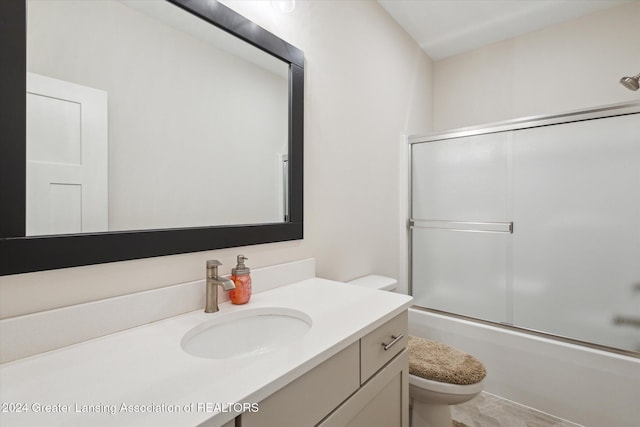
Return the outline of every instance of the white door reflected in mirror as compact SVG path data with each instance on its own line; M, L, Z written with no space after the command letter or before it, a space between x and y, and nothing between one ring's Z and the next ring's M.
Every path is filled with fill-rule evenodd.
M29 199L28 236L103 231L123 231L275 223L286 222L283 199L285 178L280 160L289 150L289 64L223 31L169 2L160 1L72 0L40 1L27 0L27 72L108 92L107 205L108 225L95 226L85 218L87 198L103 198L86 189L87 183L54 179L55 185L43 184ZM64 136L67 118L77 116L72 105L61 103L63 112L47 120L44 127L29 114L28 125L30 134L49 134L54 127ZM77 138L55 146L51 153L56 157L80 152ZM34 225L38 222L54 222L56 227ZM48 203L42 193L54 198L54 203ZM29 178L33 181L47 182L42 178ZM30 99L33 108L39 101ZM66 159L61 163L75 164Z
M27 73L27 187L26 226L27 236L108 231L108 177L107 92L35 74Z

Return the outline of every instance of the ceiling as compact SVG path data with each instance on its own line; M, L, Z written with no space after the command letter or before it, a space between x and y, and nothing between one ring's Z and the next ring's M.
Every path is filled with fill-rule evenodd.
M437 60L461 53L516 36L541 29L551 25L577 18L599 10L636 0L377 0L382 6L419 44L432 59Z

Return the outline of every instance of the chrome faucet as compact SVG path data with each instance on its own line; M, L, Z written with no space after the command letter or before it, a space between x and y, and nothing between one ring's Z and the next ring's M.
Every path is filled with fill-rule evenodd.
M218 266L223 264L217 260L208 260L206 263L206 298L205 313L211 313L219 311L218 302L217 287L221 286L225 291L235 289L235 285L233 281L218 275Z

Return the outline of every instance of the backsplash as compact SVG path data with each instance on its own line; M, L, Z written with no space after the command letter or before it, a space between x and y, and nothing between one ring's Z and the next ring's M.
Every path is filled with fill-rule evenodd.
M199 280L121 296L0 320L0 363L4 363L74 344L203 308L205 297L205 279ZM310 258L302 260L252 270L253 292L256 293L315 277L315 259ZM219 299L220 303L229 301L228 293L220 292Z

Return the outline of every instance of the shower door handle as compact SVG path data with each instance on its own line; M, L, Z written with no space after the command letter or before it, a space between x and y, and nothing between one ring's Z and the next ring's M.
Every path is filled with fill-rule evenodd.
M514 222L480 222L460 221L438 220L420 219L410 218L408 221L408 227L411 229L435 229L455 231L477 232L496 233L504 233L513 234L514 230Z
M630 326L638 328L640 328L640 317L634 317L628 316L618 315L613 318L613 322L615 325L626 326Z

